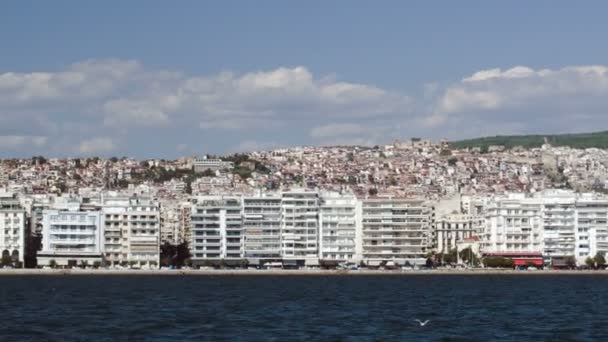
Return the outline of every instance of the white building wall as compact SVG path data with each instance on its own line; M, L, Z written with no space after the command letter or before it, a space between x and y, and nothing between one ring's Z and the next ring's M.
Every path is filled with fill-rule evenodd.
M321 202L319 220L320 234L319 247L320 251L319 258L325 260L333 260L355 262L361 260L361 255L357 253L357 237L360 233L358 221L357 208L357 198L352 194L326 193L321 194Z
M1 256L9 255L13 261L24 262L26 226L26 217L25 210L20 205L18 201L11 196L11 197L0 198L0 250Z
M82 261L86 261L90 264L96 261L101 262L104 249L104 218L101 212L97 211L73 211L45 210L43 213L43 227L42 250L38 254L38 265L48 265L50 260L54 259L58 265L68 265L70 261L74 263L78 264Z

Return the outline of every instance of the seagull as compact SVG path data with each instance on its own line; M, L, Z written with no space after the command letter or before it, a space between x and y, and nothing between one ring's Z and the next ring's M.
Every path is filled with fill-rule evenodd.
M424 326L431 321L429 320L427 320L423 322L418 319L414 320L416 321L421 325L419 326Z

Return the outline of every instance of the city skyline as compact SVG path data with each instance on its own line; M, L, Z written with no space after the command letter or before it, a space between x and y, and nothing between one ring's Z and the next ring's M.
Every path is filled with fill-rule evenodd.
M296 6L271 1L259 6L239 3L209 4L189 3L181 8L160 3L84 6L66 1L52 4L10 3L0 16L0 37L6 44L0 64L0 157L57 156L132 156L138 158L170 158L187 155L220 154L293 146L350 144L375 145L413 137L458 139L500 134L563 133L604 130L607 126L608 50L599 43L606 28L601 1L584 8L558 2L503 6L479 2L466 5L385 3L380 7L360 2L312 3Z

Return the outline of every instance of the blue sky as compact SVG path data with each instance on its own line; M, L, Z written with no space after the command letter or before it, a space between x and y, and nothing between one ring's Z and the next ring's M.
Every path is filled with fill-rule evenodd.
M0 6L0 120L0 157L29 156L35 154L59 156L88 155L128 155L138 157L169 157L207 153L221 153L295 145L348 144L376 144L419 136L436 139L537 132L569 132L608 129L608 46L605 41L607 6L604 2L528 1L495 2L313 1L299 3L280 1L179 1L145 1L84 3L75 1L4 1Z

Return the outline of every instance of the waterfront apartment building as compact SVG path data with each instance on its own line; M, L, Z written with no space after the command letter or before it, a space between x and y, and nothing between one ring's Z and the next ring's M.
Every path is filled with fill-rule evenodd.
M566 258L574 257L579 265L584 264L586 257L593 257L597 252L604 253L608 252L608 197L588 193L582 194L561 190L547 190L533 195L519 193L492 197L487 203L481 249L484 254L509 256L528 255L542 256L544 265L563 263Z
M319 193L315 191L299 190L286 191L281 193L281 254L283 259L283 263L288 265L309 266L318 266L319 254L319 206L320 202Z
M243 197L243 223L244 245L244 255L250 264L257 265L269 262L277 262L281 260L281 207L282 201L280 196L261 196L249 196Z
M334 192L322 193L321 198L319 221L320 232L319 257L322 260L357 262L361 260L362 251L361 229L361 202L352 194L345 194Z
M12 194L0 193L0 249L3 263L10 261L14 265L17 263L23 263L25 250L26 220L26 211L20 204L19 200Z
M160 263L160 206L158 202L148 197L130 196L132 197L107 195L102 198L102 209L104 217L104 253L106 262L112 265L117 265L141 267L158 267Z
M431 244L431 232L434 207L426 201L418 199L404 199L388 197L381 197L362 200L362 254L363 260L367 265L376 266L388 261L403 265L407 263L420 265L425 263L428 248Z
M482 237L482 243L481 250L487 253L519 253L523 252L530 253L542 253L543 233L542 228L542 200L539 198L529 198L522 194L510 194L505 197L497 197L488 202L486 209L485 220L485 228Z
M102 211L84 211L80 209L79 203L73 202L66 208L61 210L53 209L44 210L43 214L42 243L42 249L38 254L38 266L50 265L52 259L57 265L66 266L75 266L85 263L92 266L95 262L102 262L104 250L104 217Z
M465 214L448 214L435 220L435 229L434 242L435 251L439 253L448 253L457 247L458 242L478 236L478 230L482 223L482 218L476 216Z
M239 260L243 258L243 238L242 234L243 226L241 211L241 196L199 196L193 200L193 204L191 214L192 228L191 237L191 246L192 260L194 264L201 264L205 261L234 260Z

